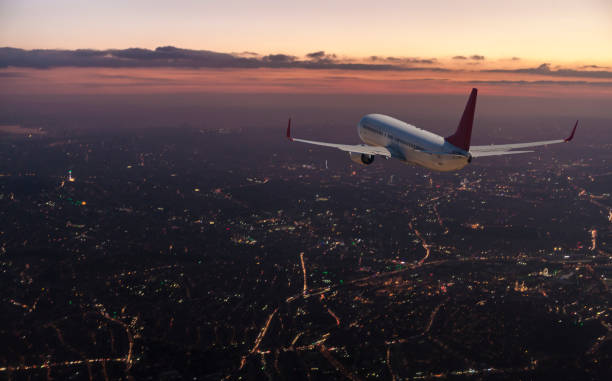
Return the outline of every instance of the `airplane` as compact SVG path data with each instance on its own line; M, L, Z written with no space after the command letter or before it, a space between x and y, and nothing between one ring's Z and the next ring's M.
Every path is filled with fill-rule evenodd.
M573 139L578 123L576 122L569 137L564 139L511 144L475 146L470 145L477 93L477 89L473 88L458 126L454 134L445 138L386 115L378 114L368 114L361 119L356 127L360 139L367 144L352 145L328 143L294 138L291 134L291 117L288 123L286 135L291 142L299 142L322 146L335 148L348 152L351 160L361 165L371 165L376 156L398 159L407 164L418 165L436 171L455 171L464 168L467 164L471 163L473 158L534 152L530 150L514 150L546 145L569 142Z

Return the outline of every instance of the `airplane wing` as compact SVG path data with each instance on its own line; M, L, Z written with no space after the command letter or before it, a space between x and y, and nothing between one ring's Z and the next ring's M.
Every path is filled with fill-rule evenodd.
M534 151L513 151L513 149L519 149L553 144L569 142L573 139L578 124L577 120L569 137L564 139L544 141L522 143L498 145L472 146L469 152L474 157L492 156L514 154L532 152Z
M293 142L293 141L305 143L322 146L336 148L348 152L364 154L371 155L378 155L387 157L391 157L392 155L390 151L387 148L379 146L371 146L362 144L358 145L351 145L322 142L293 138L290 131L291 125L291 119L289 119L287 130L287 138Z

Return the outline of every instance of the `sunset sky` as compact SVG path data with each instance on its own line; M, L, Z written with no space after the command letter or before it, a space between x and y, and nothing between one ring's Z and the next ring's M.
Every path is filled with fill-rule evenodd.
M21 49L0 51L0 78L5 84L3 93L45 92L52 88L67 92L160 91L379 92L392 93L406 91L455 92L477 84L499 92L528 89L535 94L546 92L561 94L567 91L608 96L612 93L612 2L605 0L514 1L510 2L483 1L310 1L301 3L281 1L92 1L0 0L0 46ZM168 46L189 50L188 57L174 55L154 49ZM88 49L104 51L93 58L73 50ZM198 50L228 55L202 58ZM58 50L41 54L29 52L36 49ZM128 48L148 49L142 52L123 51Z
M303 2L271 1L134 1L112 0L100 2L91 1L3 0L1 4L0 45L24 48L93 48L98 49L135 47L150 48L167 45L227 52L253 51L264 54L281 53L298 55L320 50L353 56L388 55L435 57L478 54L497 59L515 56L531 60L553 60L562 63L571 62L608 63L612 61L612 2L605 0L561 0L547 1L521 0L504 2L487 0L465 1L332 1L318 0Z

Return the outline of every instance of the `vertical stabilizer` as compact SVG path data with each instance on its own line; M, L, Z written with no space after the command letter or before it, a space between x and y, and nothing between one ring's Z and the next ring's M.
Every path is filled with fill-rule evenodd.
M470 145L472 128L473 124L476 101L477 93L477 89L473 88L472 90L456 132L452 135L445 138L446 141L453 145L466 151L469 151Z

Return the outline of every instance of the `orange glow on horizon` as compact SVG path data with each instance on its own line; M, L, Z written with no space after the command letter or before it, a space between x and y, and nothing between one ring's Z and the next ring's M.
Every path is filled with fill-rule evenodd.
M446 94L462 94L472 87L477 87L493 95L546 96L558 97L569 96L612 97L612 79L562 77L519 73L503 73L461 70L446 72L424 70L420 71L379 71L324 69L209 69L137 68L59 68L42 70L36 69L9 68L0 70L5 73L0 94L101 94L208 93L284 93L307 94L401 94L415 93Z

